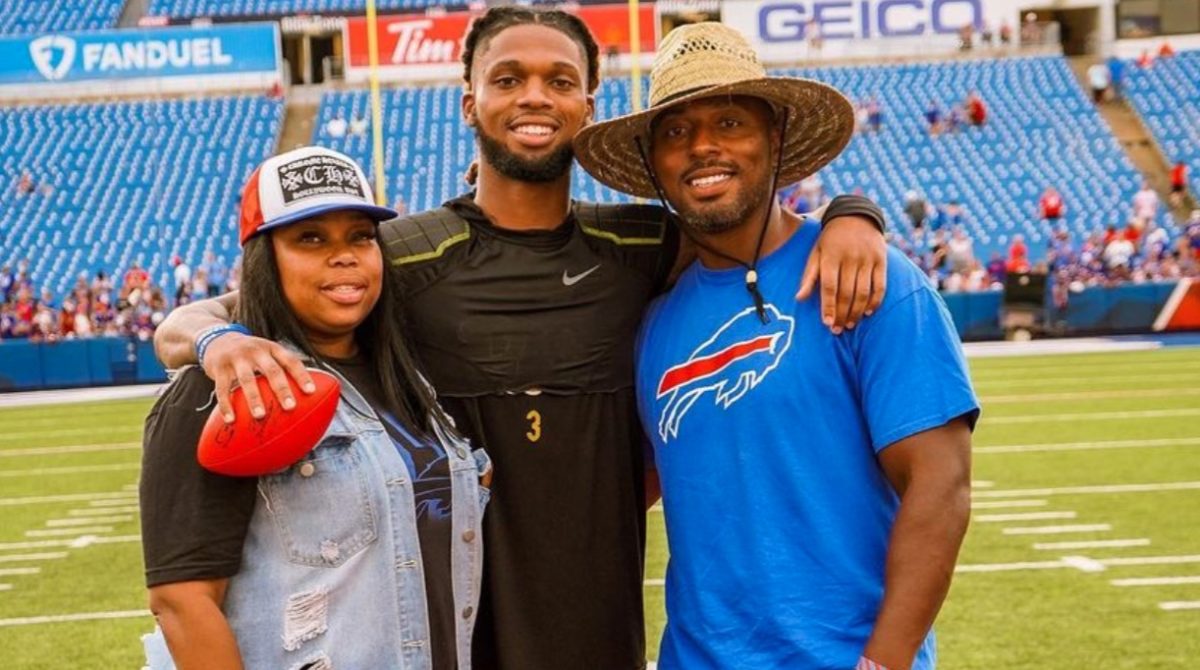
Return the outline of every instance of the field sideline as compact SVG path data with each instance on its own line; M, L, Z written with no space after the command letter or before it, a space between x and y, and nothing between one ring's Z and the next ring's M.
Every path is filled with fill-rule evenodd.
M1200 375L1200 347L971 359L972 374L986 411L975 438L973 520L953 588L938 623L940 667L954 670L1015 669L1064 670L1090 666L1144 670L1188 667L1200 653ZM0 645L6 668L138 668L141 663L139 635L151 628L142 587L136 499L141 423L152 399L132 398L79 404L0 408ZM666 560L661 513L652 511L646 577L649 649L653 658L663 621L662 586Z

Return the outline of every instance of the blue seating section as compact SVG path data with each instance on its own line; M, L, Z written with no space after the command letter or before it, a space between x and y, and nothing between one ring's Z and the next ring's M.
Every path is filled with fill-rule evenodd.
M1171 58L1157 59L1151 67L1143 70L1131 64L1127 69L1126 95L1140 115L1170 162L1182 160L1190 167L1189 188L1193 194L1200 194L1200 51L1184 51Z
M194 17L266 16L284 16L304 13L360 16L366 13L366 0L150 0L148 15L189 18ZM431 0L377 0L376 5L379 12L392 12L422 10L436 6L446 6L448 3L438 3ZM448 4L466 6L465 0Z
M989 252L1006 249L1014 234L1023 233L1034 256L1041 257L1048 236L1038 217L1038 198L1050 184L1063 193L1067 207L1065 222L1077 239L1108 224L1123 225L1131 213L1131 198L1141 185L1138 174L1059 56L876 67L839 67L786 72L829 82L857 100L874 94L882 101L885 117L882 133L857 136L845 152L821 173L827 193L849 193L859 189L882 205L893 228L906 232L909 224L901 211L906 190L921 190L932 204L958 199L966 208L977 255L985 261ZM458 86L395 89L384 93L385 161L389 177L389 197L402 196L411 211L432 207L464 189L461 177L474 155L473 135L460 121ZM979 90L990 110L986 127L930 138L922 113L932 98L945 106L961 102L970 90ZM322 135L321 128L337 111L348 119L368 112L368 94L362 91L328 93L323 99L314 141L342 150L367 164L370 136L333 139ZM606 119L629 109L628 81L604 81L597 97L598 116ZM625 198L598 185L581 170L575 170L574 194L581 199L614 202Z
M0 0L0 35L20 35L49 32L95 30L115 27L126 0L89 0L85 2L48 2L44 0Z
M195 268L208 248L232 262L239 250L236 229L241 185L255 166L273 152L281 126L283 103L260 96L231 97L89 105L47 105L0 109L0 203L0 262L9 263L28 257L34 286L45 286L61 296L80 272L122 272L137 260L160 286L171 288L169 259L177 253ZM16 184L25 170L30 174L38 191L18 196ZM39 190L45 183L52 188L48 195Z

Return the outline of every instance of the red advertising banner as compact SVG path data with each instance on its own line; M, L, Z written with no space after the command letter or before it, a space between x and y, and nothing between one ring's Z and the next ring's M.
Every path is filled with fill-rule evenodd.
M417 15L378 16L379 63L381 67L397 67L456 64L460 62L463 39L475 14L460 12L435 16ZM627 5L580 6L575 12L590 27L603 53L614 44L623 55L629 53L629 21ZM369 51L367 45L367 21L364 16L347 19L345 46L349 68L366 68L369 64ZM639 8L640 46L643 53L652 53L656 46L656 23L654 5L644 2Z

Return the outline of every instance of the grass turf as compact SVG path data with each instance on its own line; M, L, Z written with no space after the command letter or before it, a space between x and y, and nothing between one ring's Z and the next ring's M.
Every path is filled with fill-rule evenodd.
M151 400L119 401L0 410L0 585L0 642L8 668L140 668L140 634L151 629L150 617L11 625L7 620L52 615L144 610L137 514L123 509L134 504L141 423ZM971 368L986 411L975 437L974 475L977 503L1009 500L1006 490L1200 481L1200 349L1170 349L1157 351L971 360ZM938 622L940 666L956 670L1015 669L1063 670L1092 666L1149 670L1185 667L1200 653L1200 610L1163 611L1159 602L1200 600L1200 584L1117 587L1110 580L1132 577L1200 575L1200 562L1174 564L1110 566L1099 573L1070 568L959 573ZM973 522L960 561L961 566L1053 560L1069 555L1099 558L1200 555L1200 489L1116 493L1053 493L1018 497L1047 501L1041 507L977 510L975 515L1048 511L1075 511L1073 520ZM25 534L72 526L46 525L49 520L85 518L84 510L114 509L92 518L131 517L97 525L111 527L94 535L116 541L64 547L78 534L29 536ZM667 560L661 513L651 512L646 578L662 580ZM663 587L646 586L648 651L654 657L664 621ZM1148 546L1053 551L1034 549L1033 544L1094 539L1148 539ZM1006 535L1005 527L1109 523L1110 531L1045 535ZM62 558L20 559L24 554L64 554ZM11 571L39 568L33 575Z

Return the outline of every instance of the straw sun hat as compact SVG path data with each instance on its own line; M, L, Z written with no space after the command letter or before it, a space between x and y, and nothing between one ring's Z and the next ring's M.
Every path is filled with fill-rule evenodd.
M641 197L656 197L656 189L639 152L637 138L648 153L650 145L650 130L653 120L666 109L689 101L718 96L751 96L765 100L779 111L788 110L786 132L778 185L792 184L819 170L839 154L851 138L855 122L852 104L836 89L814 80L785 77L768 77L755 52L739 32L721 23L707 22L682 26L670 32L660 45L650 74L649 109L585 127L574 140L575 155L581 166L601 183L620 191Z

